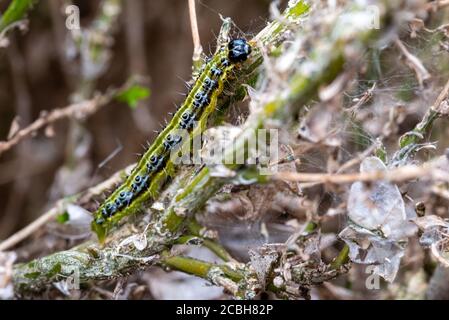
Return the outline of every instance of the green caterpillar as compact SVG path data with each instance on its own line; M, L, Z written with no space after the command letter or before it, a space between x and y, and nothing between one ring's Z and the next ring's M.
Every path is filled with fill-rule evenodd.
M214 111L218 97L223 91L224 82L232 69L240 63L246 61L251 52L251 47L245 39L234 39L218 51L203 67L185 101L175 114L169 124L157 137L153 143L145 153L124 183L115 190L95 212L92 224L92 229L97 235L100 242L104 242L109 230L124 217L139 209L144 202L157 196L163 184L169 176L173 174L174 165L170 158L170 153L186 144L190 143L191 138L199 132L204 132L209 115ZM181 130L186 130L190 133L187 137L177 134Z

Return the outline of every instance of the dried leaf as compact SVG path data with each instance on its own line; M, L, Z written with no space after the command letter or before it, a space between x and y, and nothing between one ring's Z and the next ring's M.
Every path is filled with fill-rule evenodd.
M268 276L269 276L274 264L278 260L279 256L278 252L272 248L268 246L264 246L251 251L250 249L249 254L250 258L252 267L256 273L257 277L262 288L265 288Z

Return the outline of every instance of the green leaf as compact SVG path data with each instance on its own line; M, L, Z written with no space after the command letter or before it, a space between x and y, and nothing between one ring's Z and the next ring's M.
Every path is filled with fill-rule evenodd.
M150 96L150 90L147 88L142 86L136 85L135 85L119 93L116 98L118 101L126 103L132 109L133 109L137 108L138 104L138 102L147 98Z
M51 278L52 277L56 276L61 273L62 269L62 267L61 263L56 263L47 274L47 277Z
M310 5L304 1L299 1L298 3L291 8L289 13L288 16L293 18L297 18L301 16L305 13L309 11L310 7Z
M65 212L61 214L56 217L57 222L61 224L63 224L67 222L70 218L68 213L66 212Z
M23 19L26 14L28 10L32 9L33 6L36 0L15 0L11 2L3 16L0 15L0 32L4 30L5 28L13 23Z

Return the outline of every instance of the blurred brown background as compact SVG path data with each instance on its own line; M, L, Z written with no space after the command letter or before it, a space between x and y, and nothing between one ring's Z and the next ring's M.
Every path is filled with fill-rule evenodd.
M56 200L79 191L101 180L138 159L136 154L143 152L143 145L154 138L154 130L158 130L169 112L175 110L175 105L182 102L185 89L184 81L190 78L193 47L188 12L187 0L133 0L123 2L123 7L113 37L112 55L108 68L96 82L94 89L103 92L109 87L122 85L133 73L147 76L151 95L136 111L120 103L110 104L80 125L65 121L58 122L55 126L25 141L0 157L0 239L3 239L39 216ZM42 0L30 14L28 31L23 34L16 30L10 36L11 44L8 48L0 50L0 140L5 140L16 116L20 116L19 125L24 127L38 117L43 112L68 105L77 85L70 72L80 65L63 62L62 55L67 54L64 39L69 35L65 26L64 2L60 0ZM230 16L243 32L249 35L256 33L265 23L268 17L269 0L205 0L198 2L197 11L202 44L206 53L211 52L221 25L219 14ZM86 1L73 1L80 7L82 28L89 25L98 13L101 1ZM116 151L116 155L99 169L100 164ZM0 3L0 11L4 12L9 1Z

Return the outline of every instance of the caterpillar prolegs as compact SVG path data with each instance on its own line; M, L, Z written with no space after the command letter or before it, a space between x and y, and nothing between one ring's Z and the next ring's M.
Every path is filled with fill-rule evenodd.
M137 210L144 202L157 196L161 186L172 173L174 164L170 160L170 154L172 150L190 142L191 134L187 137L176 134L180 130L191 132L198 129L202 132L206 125L208 117L215 108L216 102L223 90L224 82L234 67L240 63L246 61L251 52L251 47L245 39L234 39L216 53L203 67L185 101L175 114L170 122L166 127L157 137L121 186L116 189L95 212L92 224L92 229L97 235L100 241L103 242L110 228L124 217Z

